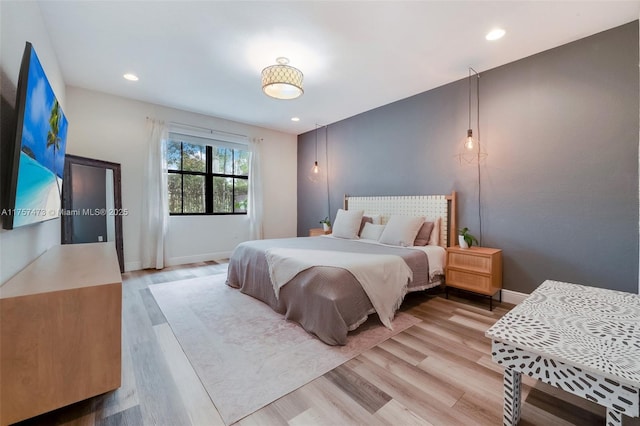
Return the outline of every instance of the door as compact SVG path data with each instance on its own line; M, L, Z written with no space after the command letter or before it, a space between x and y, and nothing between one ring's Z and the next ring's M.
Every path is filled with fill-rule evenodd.
M115 242L121 272L124 272L122 230L120 164L66 154L65 161L62 208L63 210L61 244L70 244L104 242Z

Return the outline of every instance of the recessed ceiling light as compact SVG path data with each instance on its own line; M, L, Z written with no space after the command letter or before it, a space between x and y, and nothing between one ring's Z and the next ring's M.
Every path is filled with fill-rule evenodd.
M300 121L300 118L298 117L293 117L292 116L291 121L298 122Z
M139 79L135 74L129 73L127 73L123 75L124 78L130 81L138 81Z
M492 30L485 36L486 40L492 41L497 40L501 38L505 35L506 31L505 30L500 28L497 28Z

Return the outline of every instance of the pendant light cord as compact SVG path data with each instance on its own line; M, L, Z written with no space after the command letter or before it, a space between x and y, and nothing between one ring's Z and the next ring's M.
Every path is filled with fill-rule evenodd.
M317 123L314 125L316 126L315 133L315 162L317 165L318 155L318 146L317 142L318 138L317 132L319 127Z
M468 129L471 129L471 83L472 69L473 68L469 67L468 84L468 106L469 104L468 113Z
M331 213L330 201L329 182L329 178L328 143L328 129L329 129L328 125L325 125L325 166L326 170L325 177L326 184L327 200L327 209L328 207L327 216L330 217Z
M471 79L471 74L472 70L477 76L476 87L477 111L477 143L478 147L477 162L478 194L478 206L479 236L478 244L482 245L483 234L482 225L481 202L481 168L480 164L481 156L481 143L480 120L480 89L479 85L480 79L480 74L476 70L469 66L469 79ZM469 90L469 106L470 104L470 94L471 90ZM469 107L469 115L471 109Z

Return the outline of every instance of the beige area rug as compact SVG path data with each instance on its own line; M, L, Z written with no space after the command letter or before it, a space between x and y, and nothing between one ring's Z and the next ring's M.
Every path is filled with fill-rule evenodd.
M149 286L151 291L183 349L226 424L231 424L298 388L416 323L420 320L408 314L399 313L393 323L393 331L382 326L374 315L349 337L347 345L340 347L329 346L308 333L296 323L288 321L265 304L225 284L226 274L222 274Z

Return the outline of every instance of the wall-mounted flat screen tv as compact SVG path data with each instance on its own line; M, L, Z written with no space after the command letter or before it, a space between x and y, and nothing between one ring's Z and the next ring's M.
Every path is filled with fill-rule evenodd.
M2 228L9 229L41 222L59 217L61 212L62 177L63 177L68 122L51 87L41 64L31 43L27 42L23 55L18 83L16 102L16 119L15 142L6 198L6 206L3 206Z

